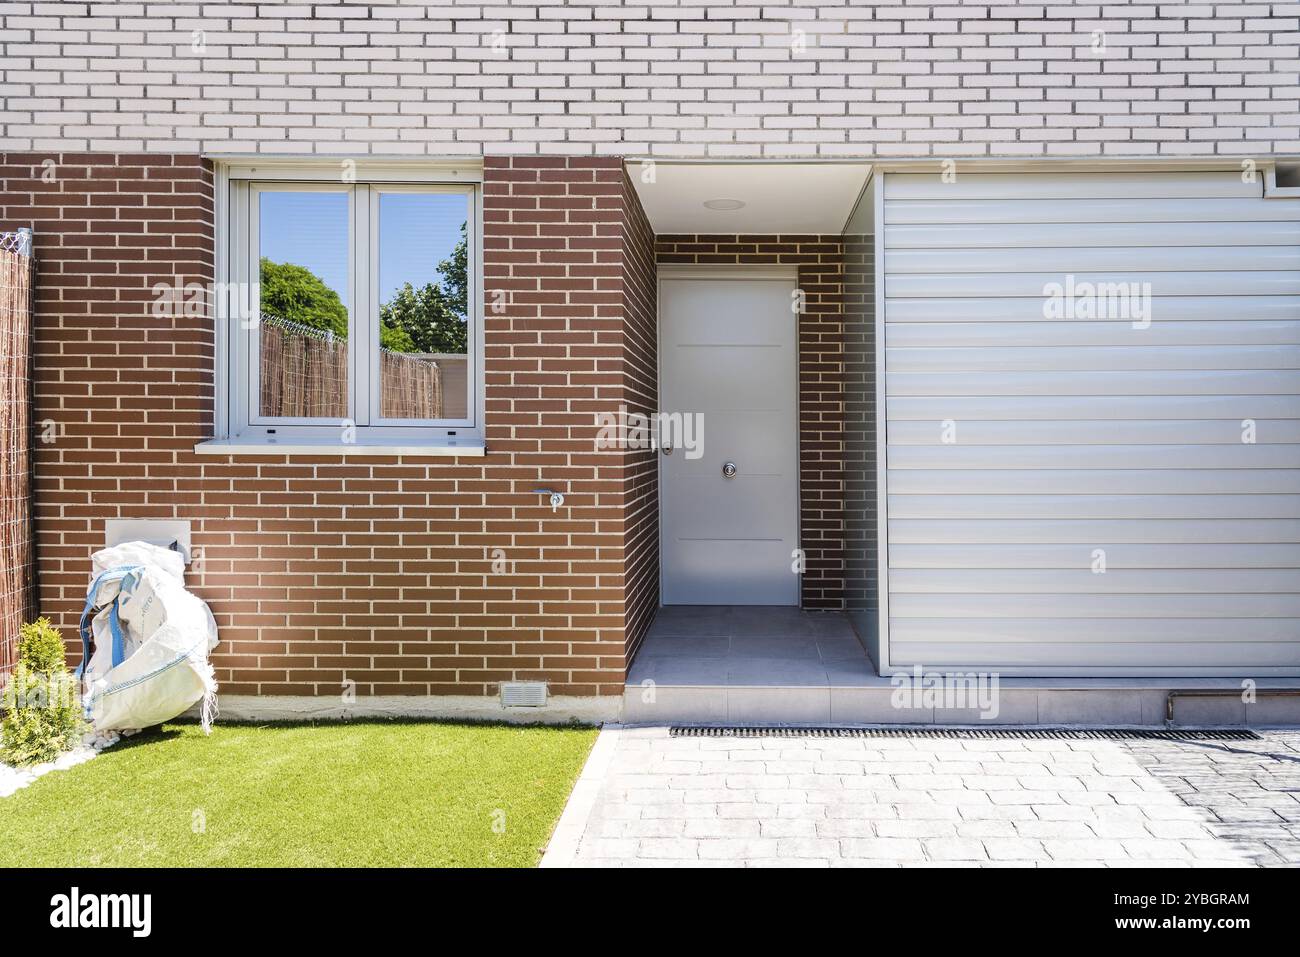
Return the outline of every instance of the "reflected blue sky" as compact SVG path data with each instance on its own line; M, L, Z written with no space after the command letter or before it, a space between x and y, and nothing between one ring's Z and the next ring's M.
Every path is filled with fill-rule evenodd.
M260 195L260 253L269 259L303 266L322 278L347 303L351 302L348 280L348 199L345 193L264 191ZM384 193L380 195L379 258L380 304L386 301L406 281L417 287L438 280L437 264L451 255L468 215L468 198L463 194Z

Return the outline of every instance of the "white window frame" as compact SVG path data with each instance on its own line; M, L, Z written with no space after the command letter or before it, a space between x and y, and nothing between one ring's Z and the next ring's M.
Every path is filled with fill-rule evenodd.
M246 216L241 216L241 228L246 223L246 230L239 235L237 253L247 260L243 265L251 285L257 278L254 272L260 262L260 196L267 192L327 193L347 196L349 265L348 272L348 295L343 302L348 314L348 399L347 418L359 424L353 385L358 381L357 368L359 328L367 322L366 310L356 308L365 301L364 290L358 288L355 252L366 239L357 227L357 204L354 190L342 184L316 183L251 183L239 187L234 202L247 208ZM268 428L274 434L289 426L313 426L339 431L339 420L321 417L264 416L260 411L260 387L259 324L251 321L237 321L236 361L235 365L237 380L232 398L235 421L247 424L250 432Z
M483 455L484 390L481 167L474 163L336 161L322 162L260 160L222 163L217 168L217 315L214 438L196 446L196 452L216 454L264 451L359 454ZM349 196L349 415L343 420L268 418L258 415L258 370L254 361L257 326L242 317L256 313L257 303L239 300L255 293L257 253L257 204L260 193L269 190L347 192ZM378 209L380 195L392 193L462 193L468 200L468 334L467 415L464 419L421 420L383 419L379 399Z
M370 194L369 253L369 278L377 284L380 267L380 201L384 195L407 194L411 195L456 194L467 196L469 229L479 219L477 190L458 185L436 184L413 185L409 184L375 184L366 186ZM364 368L368 368L369 393L367 397L369 422L384 427L427 426L425 420L390 418L382 416L379 363L380 352L379 339L380 331L378 289L370 294L375 317L368 327L371 331L363 355ZM440 419L440 424L459 429L474 427L474 378L467 375L467 395L466 408L469 413L464 419ZM472 282L467 290L467 312L470 317L479 313L479 291ZM473 363L479 349L471 334L468 340L469 362ZM473 274L478 257L471 248L469 274ZM472 242L476 236L469 236L467 242Z

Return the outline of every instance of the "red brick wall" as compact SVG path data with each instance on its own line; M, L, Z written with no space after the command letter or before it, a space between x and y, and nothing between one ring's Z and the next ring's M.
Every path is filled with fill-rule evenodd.
M818 609L844 608L843 323L842 307L843 253L840 236L662 235L657 238L657 261L668 264L757 265L797 265L799 286L805 295L805 308L799 319L800 543L807 558L800 599L804 607Z
M204 318L153 316L154 283L212 281L213 180L210 168L195 156L58 154L0 154L0 228L33 227L37 269L33 344L37 546L40 608L73 639L89 570L88 553L103 545L104 517L173 517L185 501L198 521L223 505L223 492L205 480L202 465L187 451L208 434L213 404L213 343L210 325Z
M483 459L349 456L198 456L191 449L212 431L213 328L205 316L158 318L151 314L154 284L213 279L213 186L211 170L197 156L0 155L0 228L34 225L38 263L36 420L53 422L55 440L38 448L37 510L42 609L73 637L93 550L103 546L103 520L109 518L189 518L202 560L188 580L212 605L224 639L214 658L224 693L337 695L349 680L360 694L493 694L502 679L547 678L555 695L621 693L629 642L636 642L649 605L644 534L630 551L625 536L630 503L638 531L647 523L644 456L595 449L595 413L643 402L646 345L625 335L625 309L644 327L643 251L625 257L624 219L631 204L620 161L606 158L487 159L483 192L485 296L504 289L504 311L485 316L488 456ZM530 490L541 483L561 487L568 500L557 516ZM630 575L638 579L634 622L625 623L624 586ZM40 179L46 158L53 159L54 181ZM509 567L493 571L495 548Z

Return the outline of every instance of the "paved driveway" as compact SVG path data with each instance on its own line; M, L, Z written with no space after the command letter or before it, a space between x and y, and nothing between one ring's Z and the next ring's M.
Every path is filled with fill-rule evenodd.
M543 866L1207 866L1300 865L1300 732L1266 732L1259 741L1101 740L1070 738L948 738L913 735L867 738L769 737L737 738L671 737L667 728L604 729L543 861Z

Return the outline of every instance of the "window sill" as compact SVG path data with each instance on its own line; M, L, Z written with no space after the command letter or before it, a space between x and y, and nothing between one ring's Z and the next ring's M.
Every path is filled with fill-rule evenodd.
M451 442L427 443L372 443L358 442L345 445L338 443L283 442L279 443L216 439L195 444L194 453L202 455L247 456L256 455L371 456L480 457L486 456L486 446L472 439L460 445Z

